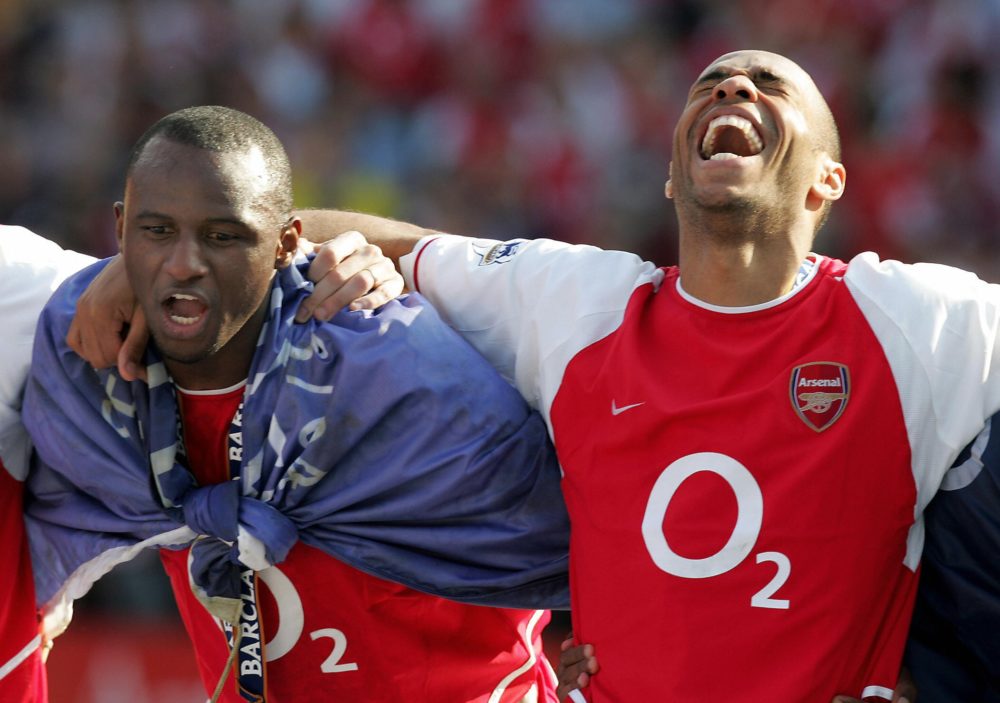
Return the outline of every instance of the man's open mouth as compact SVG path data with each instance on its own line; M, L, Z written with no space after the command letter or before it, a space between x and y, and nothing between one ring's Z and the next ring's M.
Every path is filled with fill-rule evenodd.
M176 293L168 297L163 303L164 311L171 322L180 325L192 325L198 322L207 310L207 305L197 297L186 294Z
M710 122L701 144L700 152L703 159L710 160L724 160L757 155L763 150L763 140L752 123L745 117L730 114L717 117Z

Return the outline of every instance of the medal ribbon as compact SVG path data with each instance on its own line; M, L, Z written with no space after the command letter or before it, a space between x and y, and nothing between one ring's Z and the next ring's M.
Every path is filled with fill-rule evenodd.
M230 653L223 676L223 682L228 676L228 669L235 664L236 670L236 687L241 699L250 703L266 703L265 648L259 605L257 597L258 578L255 571L240 564L240 600L239 617L237 623L221 620ZM227 433L226 459L229 467L230 480L240 480L242 465L242 422L244 405L242 399ZM180 415L178 418L178 462L187 467L188 462L183 442L183 432ZM221 691L222 680L212 700L216 700Z
M238 624L224 623L224 628L230 649L239 648L236 657L236 673L237 689L242 699L251 703L266 703L265 665L263 629L260 619L260 610L257 598L258 576L252 569L241 567L240 578L240 615ZM227 459L229 463L231 481L240 479L242 465L242 429L243 401L241 400L230 427L227 437Z

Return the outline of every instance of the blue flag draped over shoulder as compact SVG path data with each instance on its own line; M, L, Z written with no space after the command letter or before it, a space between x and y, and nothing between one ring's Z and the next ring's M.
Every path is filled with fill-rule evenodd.
M366 572L426 592L469 603L535 608L568 607L568 521L560 491L560 474L541 418L527 408L520 396L417 295L396 300L375 312L343 312L327 323L292 324L295 309L312 287L294 265L278 273L269 299L270 313L259 338L243 400L242 470L237 480L202 488L178 459L178 414L173 385L153 348L146 352L150 384L124 382L115 371L95 371L71 351L64 341L78 297L105 264L101 261L65 282L41 314L23 413L38 455L27 485L26 517L40 605L52 608L81 596L106 571L147 547L181 547L193 542L191 574L194 587L205 597L237 598L240 569L279 563L298 539Z

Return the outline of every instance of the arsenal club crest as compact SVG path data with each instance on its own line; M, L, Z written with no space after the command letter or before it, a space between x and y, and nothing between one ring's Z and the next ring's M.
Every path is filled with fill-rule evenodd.
M790 383L790 395L793 408L800 419L816 432L821 432L828 428L843 414L850 396L850 379L848 367L844 364L833 362L813 362L795 367L792 371Z

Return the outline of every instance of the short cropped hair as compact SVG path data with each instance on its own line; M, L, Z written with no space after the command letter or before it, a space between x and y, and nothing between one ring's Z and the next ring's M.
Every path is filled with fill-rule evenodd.
M840 162L842 149L840 136L836 121L828 104L824 99L820 99L820 123L818 127L817 149L825 151L834 161Z
M258 147L262 153L271 178L270 204L283 219L290 217L293 205L291 166L286 152L281 142L271 129L252 116L234 109L220 106L197 106L179 110L165 116L151 126L137 141L130 152L126 173L128 178L149 142L160 136L174 142L218 153L227 153L244 151L252 147Z
M824 152L835 161L840 162L842 157L842 149L839 131L833 114L826 100L820 95L819 106L819 120L814 148L819 152ZM820 215L814 230L814 236L819 232L828 219L832 205L832 201L827 201L822 206Z

